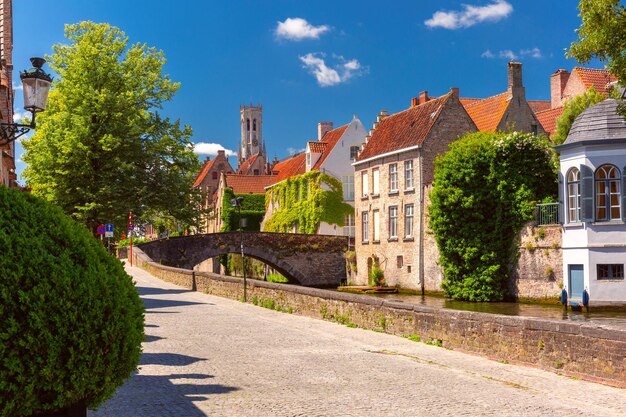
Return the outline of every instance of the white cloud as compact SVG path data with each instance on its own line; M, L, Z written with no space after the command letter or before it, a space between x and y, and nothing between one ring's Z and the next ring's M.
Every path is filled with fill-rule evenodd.
M485 50L481 55L481 58L493 58L495 57L493 53L489 50Z
M292 147L288 147L286 150L290 156L292 156L299 153L303 152L307 149L304 148L298 149Z
M499 57L501 58L505 58L510 60L514 60L517 59L517 56L513 51L509 50L501 50L503 51L499 51Z
M277 27L275 31L276 38L297 41L308 39L318 39L320 35L330 30L330 27L326 25L314 26L304 19L300 18L288 18L283 22L277 22Z
M298 58L303 62L305 68L311 72L316 77L318 84L322 87L326 87L336 85L345 82L351 78L362 74L364 71L360 63L356 59L346 60L343 56L333 55L333 58L339 62L332 66L328 66L325 61L325 54L320 54L309 53Z
M520 54L523 56L528 56L532 58L539 59L543 57L541 50L539 48L535 47L536 48L520 50Z
M470 27L479 23L491 21L494 22L506 18L512 13L513 9L512 5L505 0L494 0L494 3L483 6L463 5L464 10L460 11L438 11L434 13L432 17L424 22L427 26L432 28L439 27L451 30Z
M13 116L13 120L15 123L19 123L21 121L24 116L24 114L23 113L15 112Z
M194 144L194 152L198 154L207 155L217 155L218 150L225 150L226 156L236 156L236 152L226 149L220 144L212 143L199 142Z
M23 90L23 86L22 84L16 85L14 83L13 88L13 89L17 91L18 90Z

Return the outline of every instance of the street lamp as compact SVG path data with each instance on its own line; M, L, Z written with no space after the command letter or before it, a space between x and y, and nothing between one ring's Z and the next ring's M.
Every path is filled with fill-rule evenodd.
M30 58L33 68L24 71L19 74L22 81L24 98L24 109L32 113L31 124L5 123L0 123L0 146L6 145L14 141L32 129L36 128L36 113L40 112L45 110L48 96L52 80L51 76L43 71L42 67L46 61L42 58Z
M239 197L233 198L230 202L232 207L238 209L239 226L240 234L240 245L242 265L243 277L243 300L245 303L247 299L246 294L247 287L245 266L244 259L243 233L243 229L241 215L241 208L244 198L240 196Z

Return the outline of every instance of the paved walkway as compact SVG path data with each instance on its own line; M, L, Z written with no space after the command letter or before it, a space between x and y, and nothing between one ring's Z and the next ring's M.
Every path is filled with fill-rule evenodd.
M143 270L127 267L127 271L134 276L146 307L146 341L139 371L104 405L90 416L132 417L185 416L436 416L570 416L575 415L626 416L626 391L570 378L535 369L504 364L393 336L275 311L182 289L154 278Z

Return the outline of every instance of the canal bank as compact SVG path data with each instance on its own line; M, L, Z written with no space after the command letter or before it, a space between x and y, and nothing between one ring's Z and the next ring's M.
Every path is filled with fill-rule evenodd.
M460 350L507 362L534 366L568 375L626 388L626 329L591 322L515 316L446 309L362 295L290 285L248 280L247 301L262 306L306 316L417 339L451 349ZM232 299L243 299L243 279L164 266L153 262L138 248L133 253L133 265L144 269L159 278L186 288Z

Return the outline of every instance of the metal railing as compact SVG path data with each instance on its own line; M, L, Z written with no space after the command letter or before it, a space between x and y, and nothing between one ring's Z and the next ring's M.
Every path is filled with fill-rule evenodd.
M560 224L559 219L559 203L546 203L542 204L537 204L537 226L551 225L555 225Z

